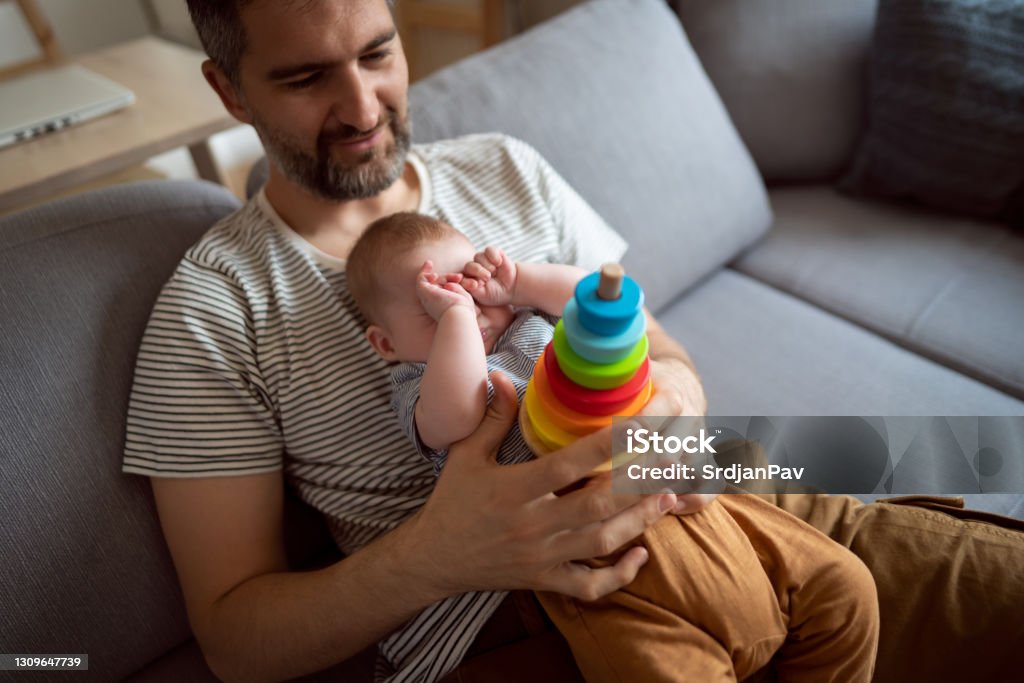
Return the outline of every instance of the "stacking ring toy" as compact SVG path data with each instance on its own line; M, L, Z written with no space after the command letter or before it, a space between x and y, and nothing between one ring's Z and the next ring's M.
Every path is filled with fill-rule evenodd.
M653 393L642 291L635 281L627 277L618 264L605 264L599 273L588 275L577 284L573 298L565 304L562 318L555 327L553 337L535 363L519 414L520 431L528 447L538 456L564 448L579 438L611 424L614 415L630 416L642 411ZM623 463L614 458L594 471L606 471Z

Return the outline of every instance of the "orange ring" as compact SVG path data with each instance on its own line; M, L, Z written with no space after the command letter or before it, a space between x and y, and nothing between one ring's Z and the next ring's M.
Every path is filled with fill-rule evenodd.
M537 397L533 388L534 382L530 382L527 387L526 393L523 404L527 411L530 422L534 432L543 443L552 446L556 450L569 445L579 437L557 426L538 404Z
M535 456L542 457L554 451L549 445L541 441L539 437L534 432L525 406L520 408L518 415L518 423L521 434L525 443Z
M543 440L540 435L535 432L528 409L524 403L519 412L518 419L521 434L526 444L537 457L543 457L559 450L556 446ZM611 470L616 459L612 458L595 467L587 476L594 476Z

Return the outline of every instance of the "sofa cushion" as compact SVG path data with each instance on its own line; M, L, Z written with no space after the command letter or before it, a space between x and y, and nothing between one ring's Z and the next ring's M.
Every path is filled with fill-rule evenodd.
M198 645L195 640L190 640L128 678L124 679L124 683L215 683L220 680L209 669ZM348 660L325 670L290 680L290 683L370 683L375 680L373 675L377 649L374 644Z
M6 550L0 568L0 583L5 587L0 623L0 642L6 652L85 652L102 680L119 680L188 638L190 632L176 576L162 537L147 479L121 474L126 408L136 352L153 300L183 253L213 223L236 208L239 202L223 188L206 183L160 181L114 187L42 205L0 220L0 483L0 546Z
M1024 2L1017 0L881 0L879 7L869 69L868 125L852 167L841 183L843 189L860 194L911 198L931 206L989 218L999 218L1024 228Z
M885 203L854 200L824 185L773 189L770 195L777 220L768 237L732 264L739 270L866 327L905 347L1024 399L1024 364L1021 351L1024 338L1024 237L1003 226Z
M720 266L766 230L771 220L764 189L755 167L673 15L659 0L597 0L580 6L493 49L448 68L413 86L411 96L415 139L425 141L484 131L503 131L533 144L600 214L631 243L624 265L645 286L648 303L654 310L679 294L682 290Z
M943 415L1024 415L1024 402L900 347L856 325L732 269L723 269L664 311L658 320L688 349L700 373L709 400L709 414L721 416L772 416L857 415L862 416ZM1024 518L1024 495L1018 492L972 495L971 506ZM950 493L965 493L962 468L937 467L927 475L929 488ZM878 464L865 456L865 466ZM834 457L834 453L821 453L823 458Z
M877 0L848 0L825 2L818 0L672 0L686 32L760 170L767 180L822 180L836 177L850 161L863 125L864 77Z
M664 311L658 320L687 348L698 368L708 396L710 415L1024 415L1024 402L898 346L869 331L737 271L725 268Z

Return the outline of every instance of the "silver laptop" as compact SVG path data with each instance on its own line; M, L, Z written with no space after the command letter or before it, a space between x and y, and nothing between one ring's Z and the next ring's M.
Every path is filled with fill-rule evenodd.
M128 106L135 101L134 92L85 68L75 65L67 65L0 82L0 147L36 137Z

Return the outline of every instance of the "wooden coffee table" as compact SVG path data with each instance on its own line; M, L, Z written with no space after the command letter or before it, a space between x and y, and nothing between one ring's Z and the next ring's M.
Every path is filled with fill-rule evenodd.
M0 149L0 212L144 162L155 155L180 147L188 147L201 178L225 184L207 143L211 135L238 125L228 114L202 77L200 65L205 58L203 53L152 36L81 56L73 61L132 89L137 101L125 109L24 142Z

